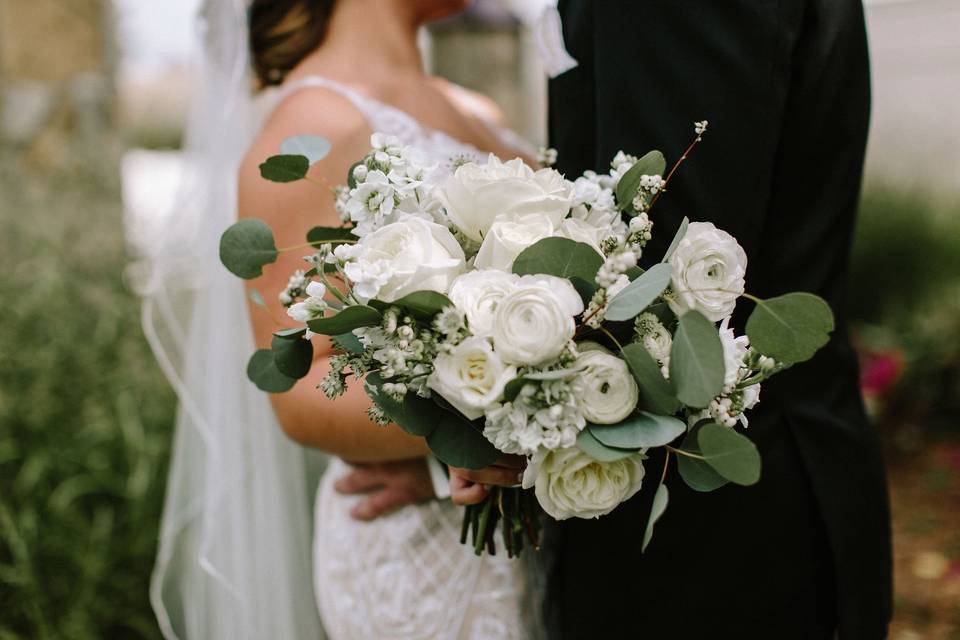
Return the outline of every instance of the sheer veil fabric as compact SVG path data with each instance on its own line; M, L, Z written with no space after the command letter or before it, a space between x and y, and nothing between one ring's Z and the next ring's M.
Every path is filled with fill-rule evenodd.
M258 109L251 97L247 47L247 8L245 0L204 0L198 19L198 39L203 45L183 151L184 171L173 211L151 243L133 247L139 259L131 268L131 279L144 297L142 325L155 355L179 397L179 408L158 552L150 596L162 633L169 639L276 638L323 638L311 587L312 498L319 474L312 472L318 458L284 438L266 396L245 379L246 360L254 348L242 283L220 266L216 249L220 233L236 219L236 169L259 123ZM137 219L127 216L128 236L140 238Z

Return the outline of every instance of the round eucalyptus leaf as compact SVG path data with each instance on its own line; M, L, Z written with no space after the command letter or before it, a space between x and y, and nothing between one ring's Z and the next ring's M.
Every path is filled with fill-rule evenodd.
M291 137L284 140L281 144L280 149L282 154L287 155L298 155L306 157L310 166L328 155L331 149L331 144L327 139L321 136L303 134Z
M291 328L275 331L272 335L277 338L281 338L290 340L302 338L306 334L306 329L302 327Z
M603 264L604 259L592 246L565 238L551 237L542 239L523 250L515 260L512 267L513 273L520 275L543 274L566 278L577 277L587 282L594 282L597 272Z
M757 447L747 438L733 429L716 424L711 423L703 426L696 437L699 448L707 463L721 476L737 484L748 486L756 483L760 479L761 461Z
M829 305L821 298L810 293L797 292L758 302L747 323L746 330L752 347L762 354L784 363L792 364L808 360L829 341L831 332L835 329L834 317Z
M355 354L362 353L364 349L362 344L357 336L351 332L345 332L345 333L332 336L332 340L337 347L346 352Z
M332 316L310 320L306 323L312 332L324 335L333 336L349 332L355 329L379 324L382 316L379 311L368 306L357 305L347 307Z
M303 378L309 373L313 360L313 347L312 342L301 337L277 336L273 335L271 347L276 367L283 375L297 379Z
M221 235L219 251L219 256L222 263L230 272L244 279L252 279L262 275L262 266L275 262L279 254L276 247L272 231L266 223L256 218L245 218L233 224Z
M678 327L673 338L669 368L670 378L674 385L677 398L685 405L695 408L704 408L722 391L725 375L725 364L722 345L717 328L708 320L696 311L688 311L679 318Z
M585 429L578 434L577 441L577 445L580 450L593 459L599 462L612 462L626 458L638 454L638 450L621 449L613 448L603 444L593 436L589 429Z
M617 185L616 196L618 208L622 211L632 207L632 202L638 192L642 175L663 175L666 168L666 162L662 152L654 150L648 153L639 159L621 178Z
M389 304L397 306L403 309L414 317L421 320L430 320L443 309L454 305L445 295L438 292L427 290L415 291Z
M272 156L259 165L260 175L269 181L284 183L296 181L302 179L306 176L310 166L310 162L306 156L300 155L283 154Z
M614 425L601 425L589 424L587 428L596 439L606 446L624 449L652 448L667 445L686 431L686 425L681 421L673 417L654 414L641 411Z
M494 463L503 455L483 435L479 428L465 418L443 410L443 415L431 433L426 437L426 441L432 452L438 459L450 466L469 469L481 469Z
M604 318L611 321L620 321L631 320L646 310L655 299L660 296L670 283L672 272L670 265L661 263L652 267L630 283L609 302Z
M640 407L653 413L670 416L676 413L680 407L680 403L676 398L670 382L663 377L659 366L642 344L632 343L624 347L621 352L638 385L640 396Z
M357 241L357 236L352 233L351 229L344 227L324 227L318 226L310 229L306 235L307 242L316 247L327 243L335 245L348 241Z
M364 386L367 393L370 397L381 409L388 418L409 434L421 437L429 436L434 430L446 412L430 400L419 397L412 393L406 394L401 402L380 391L383 381L379 374L371 373L365 379Z
M255 352L248 362L247 371L247 376L260 390L270 393L281 393L290 390L296 383L297 379L285 375L276 367L273 353L271 349L260 349Z
M684 455L678 453L677 458L679 473L688 486L697 492L707 492L712 491L729 483L727 479L720 475L704 460ZM700 429L708 422L699 422L687 434L682 443L680 449L695 455L702 455L697 440Z
M666 485L661 483L658 487L655 494L644 535L640 552L644 552L652 538L655 524L664 513L668 505L669 499L669 494Z

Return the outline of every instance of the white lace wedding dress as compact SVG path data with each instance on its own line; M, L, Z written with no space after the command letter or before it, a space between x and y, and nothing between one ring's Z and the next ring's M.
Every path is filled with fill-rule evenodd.
M358 522L349 517L350 508L363 496L345 496L334 491L333 482L349 472L349 466L335 458L324 474L317 494L314 541L314 570L315 592L324 627L332 640L388 639L509 640L536 636L534 607L525 604L529 594L524 563L507 559L505 555L476 557L470 547L459 543L462 509L445 500L407 507L372 522ZM488 155L439 131L426 128L408 113L360 94L350 88L325 78L310 76L285 84L279 98L306 87L323 87L347 97L366 118L372 130L395 135L405 144L415 146L440 166L450 166L451 159L466 155L481 162ZM511 132L497 132L515 148L518 138Z

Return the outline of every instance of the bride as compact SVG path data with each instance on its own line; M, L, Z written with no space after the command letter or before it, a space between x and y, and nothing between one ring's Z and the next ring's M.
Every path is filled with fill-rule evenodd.
M438 497L446 481L422 440L365 419L369 401L358 384L334 404L315 388L327 368L331 345L315 337L315 367L290 392L267 397L245 379L246 358L287 320L276 297L292 271L303 265L296 252L286 253L247 291L216 262L216 237L240 215L262 218L274 229L278 246L296 246L309 226L339 224L330 191L306 182L280 185L261 179L256 166L292 135L313 134L328 138L333 150L310 170L316 183L343 184L350 164L368 151L372 132L384 132L422 150L441 167L462 156L528 157L516 137L496 126L490 101L424 73L415 39L420 25L464 9L465 0L253 0L206 0L203 11L207 57L186 138L184 178L175 212L146 252L137 281L145 296L142 325L181 402L151 599L166 638L320 638L439 638L522 638L537 634L538 618L528 600L530 572L501 556L480 559L458 541L461 511ZM317 457L310 449L334 455L316 490ZM259 98L250 100L250 67L256 72Z

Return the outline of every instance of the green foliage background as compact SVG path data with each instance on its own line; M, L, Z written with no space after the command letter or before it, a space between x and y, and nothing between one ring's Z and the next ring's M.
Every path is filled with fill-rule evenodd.
M0 300L4 301L0 327L0 638L159 638L148 600L148 586L161 507L174 402L140 332L138 300L122 283L125 258L118 183L101 175L47 174L41 179L22 174L0 162Z

